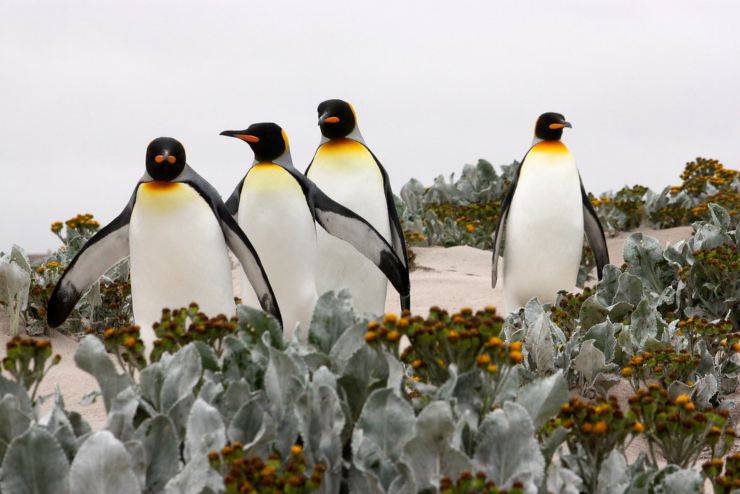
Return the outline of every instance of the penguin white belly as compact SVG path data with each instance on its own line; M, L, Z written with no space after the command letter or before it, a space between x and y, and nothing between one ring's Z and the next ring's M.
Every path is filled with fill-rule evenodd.
M162 308L186 307L192 302L198 303L201 311L212 317L221 314L231 317L235 311L230 263L223 234L218 220L210 207L195 190L186 184L151 182L139 187L129 226L132 301L135 322L141 326L142 339L150 350L155 337L152 327L153 323L160 320Z
M512 311L525 305L532 298L537 297L541 303L553 303L559 290L569 290L574 288L581 259L584 232L582 203L579 176L573 157L562 143L543 142L532 148L525 159L509 211L506 225L503 267L504 293L507 311Z
M382 175L372 155L361 143L348 139L330 141L319 147L307 175L328 196L364 218L387 240L391 242L389 217L386 202ZM385 303L388 280L378 268L349 244L330 235L320 227L317 228L319 244L319 258L317 278L317 287L319 294L348 287L352 295L354 307L360 313L382 314L385 310Z
M276 164L257 164L248 173L243 184L238 215L238 222L249 238L257 252L276 296L283 320L285 340L291 340L298 324L300 326L299 338L305 341L317 296L315 277L317 257L317 246L316 227L301 186L286 170ZM250 305L258 306L257 300L245 277L243 277L242 294Z

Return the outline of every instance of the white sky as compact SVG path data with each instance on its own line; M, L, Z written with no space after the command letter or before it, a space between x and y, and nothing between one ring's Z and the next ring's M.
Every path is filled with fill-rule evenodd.
M319 140L315 107L326 98L342 98L354 103L365 139L389 171L396 191L412 176L428 184L436 174L453 172L482 156L497 165L519 159L529 146L534 120L543 111L561 111L575 126L564 139L576 156L586 187L597 192L639 182L657 188L676 181L683 164L698 155L713 157L736 169L740 151L740 2L736 1L445 1L207 1L149 2L0 0L0 250L8 250L13 241L35 253L57 246L48 224L87 211L106 223L121 210L143 170L145 147L154 136L173 136L185 144L189 163L227 197L253 158L247 145L218 135L221 130L247 127L253 121L275 121L287 129L296 166L305 168Z

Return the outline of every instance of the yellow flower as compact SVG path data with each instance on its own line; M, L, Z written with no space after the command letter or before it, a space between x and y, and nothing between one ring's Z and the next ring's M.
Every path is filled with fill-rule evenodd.
M604 434L606 433L608 428L606 422L602 420L596 423L593 428L593 432L596 434Z
M476 361L477 365L481 367L486 366L491 363L491 357L486 353L479 355L476 359Z
M497 372L498 368L497 365L493 364L491 364L487 366L487 370L489 373L493 373Z
M395 330L391 330L386 336L387 340L393 342L397 341L400 337L400 334Z
M675 404L679 405L683 405L688 403L691 402L689 395L685 394L681 394L675 399Z
M517 363L521 363L523 360L523 356L521 352L519 351L513 351L509 353L509 359L514 362Z
M487 343L487 346L495 348L498 348L503 346L503 341L498 337L490 337Z
M51 261L46 264L47 268L51 269L56 268L60 266L60 263L59 263L55 261Z
M622 369L621 373L623 377L630 377L632 374L632 368L630 367L626 367Z
M291 453L294 455L299 455L302 451L302 446L297 444L291 447Z
M467 224L466 229L469 233L471 233L475 231L475 226L472 224Z
M365 335L364 340L369 343L375 341L379 334L373 331L368 331Z
M509 349L515 351L521 351L522 347L522 342L518 341L509 344Z
M397 320L397 316L394 314L386 314L383 319L383 323L386 324L394 324Z
M640 422L636 422L633 426L632 430L637 433L641 433L643 432L645 428L643 424Z

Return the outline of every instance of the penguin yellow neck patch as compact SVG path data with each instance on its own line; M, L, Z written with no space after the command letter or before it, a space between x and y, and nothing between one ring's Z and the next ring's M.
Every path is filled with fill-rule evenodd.
M171 191L175 189L179 185L177 182L159 181L152 181L152 182L143 183L142 187L149 192L162 192Z
M263 191L281 189L297 183L293 177L282 166L269 162L261 162L254 164L247 175L244 184L244 189Z
M531 151L536 153L555 154L565 154L569 153L568 148L560 141L542 141L534 146Z
M371 165L377 169L375 165L375 161L367 148L362 144L351 139L346 139L333 139L321 145L318 149L311 168L333 168L338 170L347 171L357 168L362 169Z

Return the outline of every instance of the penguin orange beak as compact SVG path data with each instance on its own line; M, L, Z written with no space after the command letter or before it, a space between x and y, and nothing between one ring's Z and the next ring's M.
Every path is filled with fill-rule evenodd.
M256 143L260 141L259 137L252 135L244 133L246 131L230 131L221 131L220 135L239 138L244 141L252 143Z
M550 129L555 130L565 128L565 127L572 128L572 125L568 122L564 122L560 123L553 123L548 126Z
M322 116L319 120L319 125L326 123L328 123L332 124L337 123L340 121L339 117L333 116Z

